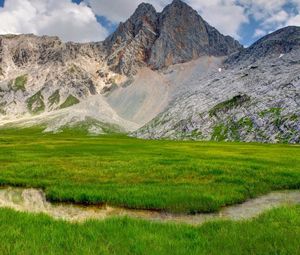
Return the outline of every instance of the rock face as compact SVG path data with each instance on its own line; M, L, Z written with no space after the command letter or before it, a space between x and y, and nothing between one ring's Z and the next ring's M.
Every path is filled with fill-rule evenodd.
M128 75L131 74L135 74L138 67L145 65L149 57L152 45L153 45L157 37L157 27L158 15L152 5L143 3L138 6L138 7L134 14L124 23L121 23L115 32L104 41L104 45L106 46L108 52L108 56L107 58L109 67L116 72Z
M85 44L69 43L63 43L59 38L46 36L40 37L32 35L5 35L0 37L0 110L2 115L6 117L11 116L22 116L25 114L34 115L64 108L76 104L80 101L98 93L101 93L105 86L111 85L119 76L111 72L106 65L103 43L89 43Z
M105 44L108 50L108 64L114 71L128 75L133 74L140 66L149 66L154 69L160 69L175 64L189 61L205 55L220 56L226 56L243 48L239 43L229 36L225 36L221 34L202 19L197 12L185 3L179 0L174 0L171 4L165 7L162 13L157 13L152 5L148 4L141 4L136 11L125 23L121 23L115 33L105 40Z
M135 133L138 137L147 138L159 138L209 140L277 142L300 143L300 137L300 27L287 27L265 37L250 47L231 57L227 60L225 66L211 74L194 77L181 85L184 86L188 83L195 83L196 89L179 96L168 106L167 110L160 114L152 121Z
M198 13L185 3L179 0L174 0L172 4L168 5L159 16L158 27L158 38L154 43L149 61L150 65L157 69L174 64L186 62L204 55L221 56L226 56L241 49L242 47L239 43L229 36L224 36L212 27L201 18Z

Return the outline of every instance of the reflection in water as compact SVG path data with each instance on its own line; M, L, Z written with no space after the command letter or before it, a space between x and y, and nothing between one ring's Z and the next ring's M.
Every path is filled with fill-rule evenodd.
M73 222L81 222L90 219L105 219L114 216L127 216L131 217L162 222L174 222L198 225L211 220L220 219L240 220L247 219L257 216L263 212L274 207L285 204L300 204L300 191L288 191L274 192L258 198L250 200L242 204L240 204L223 208L220 212L208 214L184 215L167 213L145 210L138 210L121 208L106 206L96 207L98 206L84 206L69 204L52 204L46 201L45 195L41 190L33 189L25 189L8 187L0 189L0 207L11 208L19 211L35 213L44 213L56 219L61 219Z

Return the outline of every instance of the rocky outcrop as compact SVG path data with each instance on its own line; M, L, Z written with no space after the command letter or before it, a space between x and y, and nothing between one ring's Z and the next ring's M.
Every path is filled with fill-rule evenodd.
M157 25L158 15L152 5L143 3L138 6L138 7L134 14L124 23L121 23L115 32L104 41L104 45L106 46L108 53L107 61L111 69L116 72L128 75L131 74L135 74L137 68L143 66L148 61L151 48L157 37Z
M198 13L185 3L179 0L174 0L171 4L167 6L159 16L158 29L157 28L159 35L152 48L150 58L148 63L156 69L169 66L173 64L182 63L205 55L208 56L225 56L242 49L241 45L231 37L220 34L216 29L212 27L201 18Z
M180 0L174 0L170 5L166 6L161 13L157 13L152 5L148 4L141 4L130 18L125 23L121 23L115 33L106 39L104 43L108 52L108 64L112 70L128 75L134 74L139 67L144 66L149 66L154 69L160 69L174 64L186 62L197 58L200 56L226 56L243 48L239 43L229 36L225 36L220 33L201 18L198 13L185 3Z
M287 27L263 38L247 49L228 59L226 66L222 66L212 74L204 75L194 75L182 83L182 87L194 84L195 89L178 96L168 107L164 112L160 114L153 120L135 133L136 136L143 138L193 139L198 140L233 141L249 141L295 143L300 143L300 47L300 27Z
M120 77L109 70L105 61L105 51L102 42L81 44L75 43L64 43L57 37L26 35L2 35L0 39L0 97L1 111L0 115L5 116L21 116L28 113L34 115L59 109L64 102L69 98L75 98L74 103L85 99L90 96L101 93L106 86L110 86Z

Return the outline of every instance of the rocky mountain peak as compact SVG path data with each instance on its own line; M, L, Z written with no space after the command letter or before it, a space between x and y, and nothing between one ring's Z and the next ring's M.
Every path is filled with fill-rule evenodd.
M134 38L144 26L149 27L154 27L156 26L157 18L157 13L155 9L151 4L145 3L141 3L137 8L131 17L125 22L121 22L118 27L116 31L106 39L104 43L108 47L112 47L114 43L120 43L120 41L123 41L129 39L129 40Z
M168 5L168 8L185 8L192 9L193 11L192 7L191 7L187 4L181 0L173 0L171 4Z
M157 14L155 9L151 4L145 3L143 3L139 5L133 15L129 18L128 23L130 23L132 25L133 29L133 35L134 35L138 34L139 30L144 26L152 27L156 26Z
M154 7L152 7L154 6L148 3L144 3L144 2L140 4L139 4L134 13L133 16L139 14L144 14L148 12L155 12L156 14L156 11Z
M156 35L158 15L154 7L150 4L142 3L138 7L132 16L124 23L120 23L116 31L103 42L107 50L108 55L107 60L110 67L113 71L127 75L134 74L137 68L144 65L147 60L150 50L157 36Z
M108 52L108 63L111 69L114 71L128 75L134 74L137 69L142 66L149 66L155 69L160 69L175 64L189 61L205 55L222 56L228 55L241 49L242 47L239 43L229 36L224 36L202 19L202 18L194 9L184 2L180 0L174 0L171 4L167 5L161 13L157 13L153 6L149 4L140 4L135 12L125 23L121 23L115 32L104 41Z

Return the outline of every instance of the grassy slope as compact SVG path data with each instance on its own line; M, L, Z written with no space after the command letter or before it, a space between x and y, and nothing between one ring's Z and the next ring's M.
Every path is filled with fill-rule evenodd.
M28 79L27 75L24 75L17 77L14 83L13 90L18 91L16 90L20 90L25 91L26 89L25 87Z
M299 240L300 236L300 206L275 209L251 221L239 222L224 221L208 223L198 228L182 225L168 225L128 219L112 219L104 221L93 221L82 224L71 224L60 221L55 221L43 215L36 216L0 209L0 254L6 255L19 254L43 255L48 254L99 254L104 255L109 254L136 255L141 254L145 255L176 254L242 255L258 254L263 255L279 254L281 255L300 254Z
M64 104L63 102L59 108L62 109L72 106L79 103L80 101L75 97L71 95L69 95L65 101Z
M17 130L1 130L0 139L0 184L7 184L40 187L44 188L49 198L54 200L71 201L82 203L95 203L108 202L109 204L136 208L157 209L180 212L214 211L226 204L233 204L262 193L277 189L300 188L300 147L285 145L244 144L195 142L147 141L118 136L87 137L82 133L46 134L41 134L38 130L28 129L21 132Z

